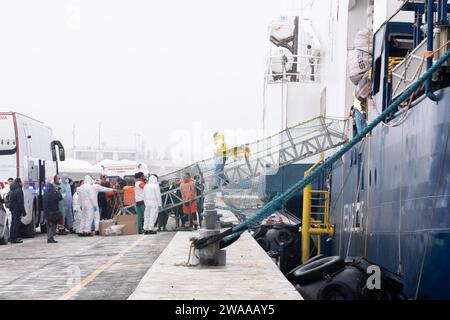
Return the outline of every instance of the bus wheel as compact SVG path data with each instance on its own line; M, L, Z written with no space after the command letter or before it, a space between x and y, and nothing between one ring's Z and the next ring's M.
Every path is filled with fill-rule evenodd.
M9 241L9 229L8 222L6 219L6 223L3 236L4 237L0 238L0 245L7 245Z
M22 234L24 238L34 238L36 231L36 220L37 210L37 206L36 199L33 203L33 206L32 219L30 223L31 224L25 225L22 224L23 230Z

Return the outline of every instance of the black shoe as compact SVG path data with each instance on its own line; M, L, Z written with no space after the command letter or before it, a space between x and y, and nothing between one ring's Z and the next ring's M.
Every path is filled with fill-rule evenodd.
M58 241L57 241L52 238L53 239L48 239L47 243L58 243Z
M158 234L157 233L157 231L151 230L150 231L149 230L147 234L152 235Z
M219 187L218 186L214 186L213 189L214 190L218 189Z
M100 235L98 230L97 232L96 230L95 235L99 236Z
M20 239L15 240L11 241L11 244L17 244L22 243L24 242Z

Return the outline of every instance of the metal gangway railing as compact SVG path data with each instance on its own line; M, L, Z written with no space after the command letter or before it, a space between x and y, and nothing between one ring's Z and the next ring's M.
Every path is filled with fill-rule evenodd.
M162 186L173 185L170 191L167 187L162 191L163 210L170 210L190 201L183 201L180 188L175 183L176 179L182 179L184 173L188 172L196 182L197 194L197 199L201 199L210 192L215 192L215 185L222 186L223 190L230 188L238 189L242 187L244 190L246 184L251 183L251 179L267 175L275 174L279 168L295 163L339 146L346 142L347 123L346 119L319 116L311 120L296 125L264 139L227 150L227 158L222 175L215 170L215 161L214 157L195 163L180 170L159 177Z

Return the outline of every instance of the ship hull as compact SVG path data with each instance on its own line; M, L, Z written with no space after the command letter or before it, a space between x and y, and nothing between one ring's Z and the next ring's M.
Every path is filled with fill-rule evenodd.
M450 278L448 274L450 266L450 92L448 88L443 90L443 98L437 103L425 98L417 101L403 124L397 127L378 126L366 140L360 143L344 156L341 164L333 169L331 177L331 214L336 230L332 243L332 253L341 256L363 256L393 272L400 274L405 285L404 292L409 298L426 299L450 299Z

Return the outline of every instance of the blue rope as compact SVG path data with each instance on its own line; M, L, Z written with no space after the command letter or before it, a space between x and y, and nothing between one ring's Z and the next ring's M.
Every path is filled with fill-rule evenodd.
M389 115L397 110L398 107L409 97L443 65L450 56L450 48L442 57L417 80L413 83L376 118L362 131L338 150L338 151L313 170L303 179L294 185L285 192L276 196L254 215L232 229L232 233L237 233L250 227L265 219L276 211L281 209L283 201L288 200L302 190L311 183L325 170L329 168L354 146L359 142L381 122ZM226 241L233 239L236 235L231 235L223 239Z

